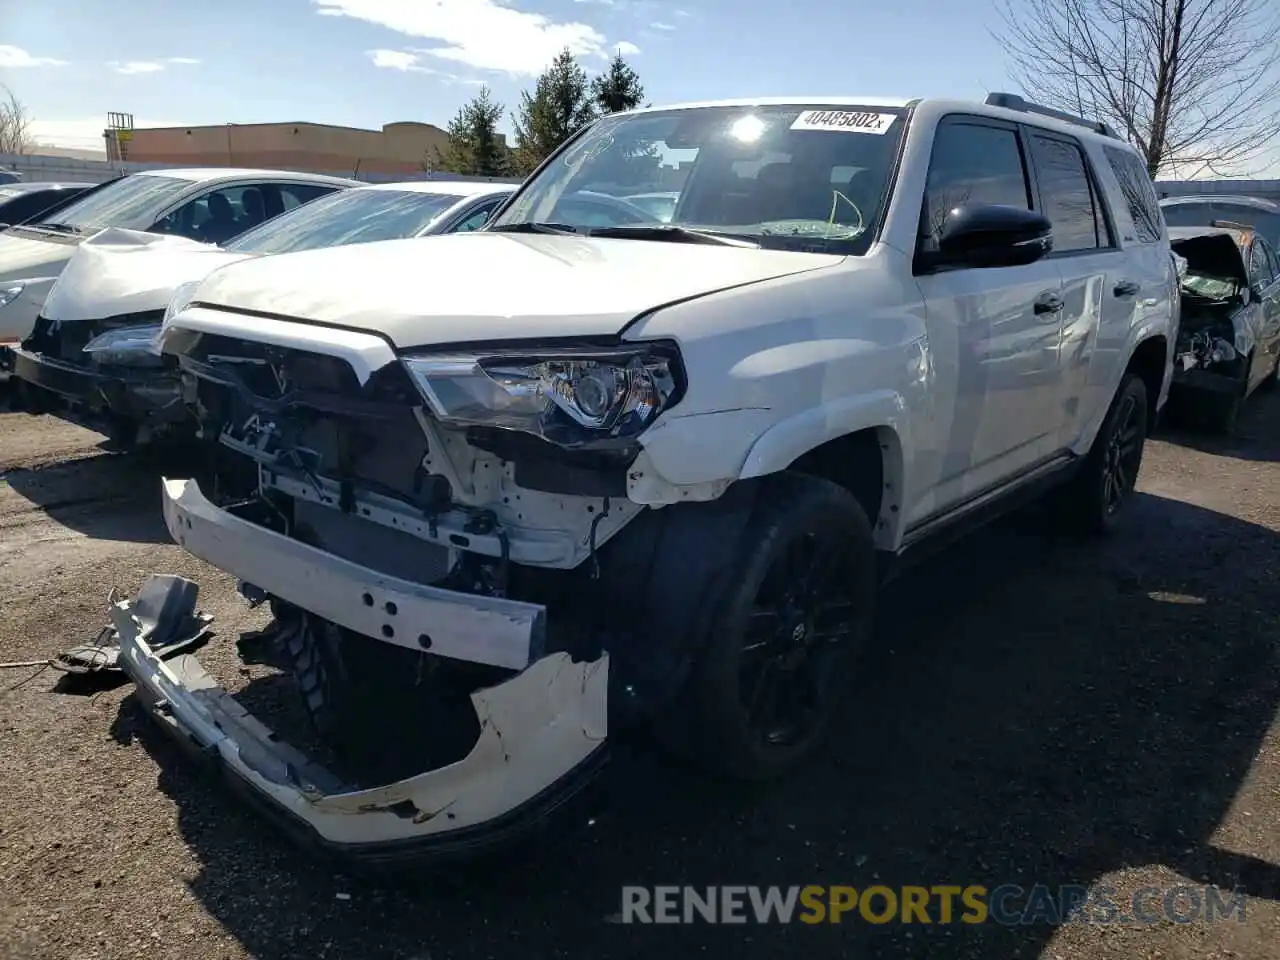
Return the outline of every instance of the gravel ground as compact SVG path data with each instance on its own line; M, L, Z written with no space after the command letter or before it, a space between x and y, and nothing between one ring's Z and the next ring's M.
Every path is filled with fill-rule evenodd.
M729 788L669 764L641 745L623 746L606 776L601 812L558 850L434 878L383 884L357 880L311 862L194 772L141 715L127 685L85 696L50 672L5 669L0 690L0 946L5 957L243 958L248 957L457 958L699 956L731 949L739 958L788 956L1280 958L1280 590L1280 394L1251 401L1239 440L1215 444L1188 434L1151 442L1130 527L1109 545L1064 541L1031 515L1000 523L902 577L883 597L874 670L848 701L840 738L804 774L773 788ZM103 452L100 436L50 418L0 413L0 587L10 605L0 624L0 660L40 659L93 637L105 621L108 590L134 591L150 571L196 577L220 635L200 656L212 673L264 711L292 716L286 681L237 660L232 639L262 622L235 597L232 581L169 545L157 508L157 463ZM610 924L625 884L1080 885L1095 892L1206 883L1249 890L1243 919L1179 924L869 925L628 926Z

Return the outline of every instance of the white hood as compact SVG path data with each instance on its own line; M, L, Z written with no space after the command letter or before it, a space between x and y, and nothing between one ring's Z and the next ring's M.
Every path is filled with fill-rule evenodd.
M130 313L165 309L177 287L186 282L201 279L220 266L249 257L189 239L118 228L107 228L81 243L67 264L44 304L44 315L56 323L90 320Z
M547 235L477 232L371 243L281 255L239 263L213 274L194 291L194 302L370 331L388 337L398 348L475 340L615 334L644 311L715 291L837 264L842 258L830 255L652 241Z
M55 236L47 240L6 230L0 234L0 281L52 276L56 277L77 246L79 238L74 236Z

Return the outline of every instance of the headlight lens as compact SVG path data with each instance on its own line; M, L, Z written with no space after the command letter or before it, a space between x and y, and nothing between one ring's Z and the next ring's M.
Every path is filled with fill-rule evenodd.
M140 326L126 327L107 331L95 337L84 346L83 352L90 354L98 363L113 365L157 365L160 357L158 340L161 329L160 323Z
M676 399L678 358L673 346L647 344L630 349L568 349L564 351L539 351L537 355L509 352L473 353L403 358L403 363L436 416L447 423L497 427L531 433L565 447L605 446L634 438Z
M186 308L193 299L195 290L202 280L194 280L183 283L175 289L163 316L162 327L167 327L175 316Z
M0 307L6 306L18 298L25 288L25 283L20 281L7 284L0 284Z

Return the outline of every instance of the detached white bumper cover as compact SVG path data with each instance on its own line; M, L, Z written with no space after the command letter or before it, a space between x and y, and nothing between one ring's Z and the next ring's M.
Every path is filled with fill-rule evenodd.
M228 781L301 840L325 850L368 861L416 860L462 855L515 838L540 823L588 784L603 761L607 730L608 658L576 663L565 653L548 654L509 680L471 695L481 734L469 755L455 763L380 787L354 790L283 742L214 683L192 655L163 661L153 654L126 601L111 611L120 636L120 664L137 686L140 700L171 734L228 775ZM260 538L278 536L209 506L196 490L199 503L230 521L218 534L229 548L252 553L261 547ZM187 518L182 499L171 499L174 485L166 481L166 518ZM194 523L185 529L190 542L211 535ZM337 564L345 563L321 552L320 557Z

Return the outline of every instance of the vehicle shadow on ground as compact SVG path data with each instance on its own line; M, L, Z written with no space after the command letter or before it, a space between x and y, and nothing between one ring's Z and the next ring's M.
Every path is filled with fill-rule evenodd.
M1263 462L1280 462L1280 388L1258 389L1242 406L1234 436L1223 436L1195 423L1193 414L1184 409L1189 400L1185 399L1168 407L1156 434L1158 438L1185 448L1208 454L1240 460Z
M1280 554L1280 536L1270 530L1180 502L1142 494L1126 531L1108 545L1052 538L1041 518L1028 514L996 524L903 575L882 597L874 650L865 677L850 694L830 748L802 772L781 784L750 789L722 784L665 761L640 744L620 747L603 783L608 802L594 823L544 846L539 855L397 882L361 881L308 861L223 792L210 790L126 699L115 735L141 738L160 764L160 786L177 804L179 829L203 867L190 891L251 956L301 955L327 942L329 957L689 956L731 949L739 956L1042 957L1056 929L1052 924L870 924L850 913L840 925L611 925L624 885L959 885L1090 885L1127 866L1164 864L1189 882L1246 887L1252 895L1280 900L1280 867L1213 846L1213 835L1233 802L1280 704L1280 599L1266 569Z
M199 469L198 459L188 448L174 446L126 453L112 452L104 441L102 453L75 460L28 468L19 467L5 473L3 479L13 491L62 525L92 538L143 543L172 543L159 508L162 476L191 475Z

